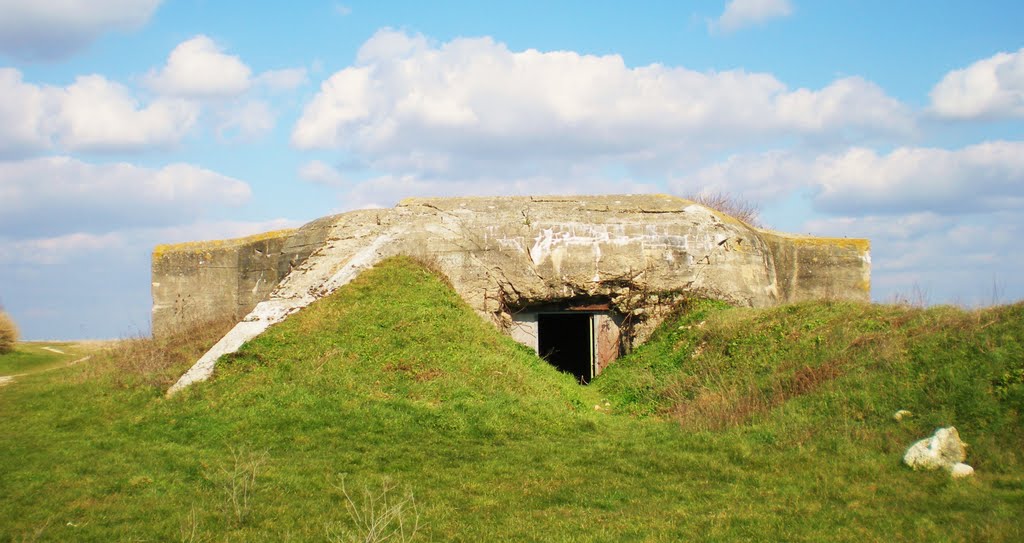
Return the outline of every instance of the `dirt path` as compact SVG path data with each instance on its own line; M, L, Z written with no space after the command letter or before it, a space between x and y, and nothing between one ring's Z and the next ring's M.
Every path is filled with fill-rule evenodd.
M12 375L0 376L0 388L14 381L15 378L34 374L43 373L54 370L66 368L88 360L92 358L92 355L88 355L61 365L49 367L41 370L22 373Z

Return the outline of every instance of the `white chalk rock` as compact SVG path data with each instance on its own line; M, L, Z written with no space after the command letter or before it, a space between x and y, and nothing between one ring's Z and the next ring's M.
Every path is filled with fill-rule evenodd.
M972 476L974 473L974 469L969 465L962 463L958 463L953 465L950 471L951 475L954 479L966 478Z
M913 444L906 452L904 456L904 463L916 470L932 470L941 468L950 470L957 464L966 459L966 446L961 440L955 427L939 428L932 437L923 439Z

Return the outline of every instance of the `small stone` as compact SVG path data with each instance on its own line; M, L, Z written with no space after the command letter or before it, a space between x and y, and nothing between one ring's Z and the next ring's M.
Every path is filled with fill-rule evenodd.
M952 466L950 470L951 476L955 479L959 479L968 477L973 476L974 472L973 467L964 463L957 463Z
M904 409L899 409L893 416L894 421L900 421L905 418L908 418L912 416L912 412Z

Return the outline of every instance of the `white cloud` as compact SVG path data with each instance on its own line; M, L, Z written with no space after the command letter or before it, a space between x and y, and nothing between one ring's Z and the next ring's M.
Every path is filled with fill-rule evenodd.
M220 120L218 127L218 135L222 140L231 141L250 141L261 138L271 132L276 122L276 115L267 102L260 100L249 100L223 109L219 112Z
M50 237L9 241L0 239L0 257L10 265L26 264L31 265L53 265L62 263L79 256L84 252L95 252L121 248L125 245L122 234L110 232L97 234L78 232Z
M49 124L51 119L47 98L40 87L23 82L21 72L12 68L0 68L0 158L28 153L49 147L52 128Z
M928 211L952 215L998 210L1019 210L1024 208L1024 142L992 141L952 150L934 148L900 147L884 155L868 148L855 147L840 153L808 157L789 151L776 151L759 154L737 155L669 182L676 191L684 191L705 188L738 193L752 199L775 198L800 188L808 188L815 193L814 203L818 209L839 214L877 214Z
M148 21L161 0L0 0L0 52L19 58L53 60L65 57L90 43L101 34L113 30L130 30L140 27Z
M66 148L76 150L129 150L156 147L165 147L180 141L193 126L198 116L198 107L193 103L181 100L157 99L145 107L140 107L127 88L97 75L78 77L73 84L64 89L56 90L59 112L56 117L58 140Z
M362 46L353 65L326 79L294 128L291 141L300 148L346 149L371 166L388 172L454 177L497 173L509 178L538 175L557 165L617 163L634 166L675 164L737 145L775 141L781 137L836 137L856 139L864 135L901 134L913 128L913 118L901 103L885 95L877 86L858 78L841 79L819 90L791 89L771 75L741 71L701 72L655 64L630 69L618 55L594 56L567 52L513 51L489 38L460 39L434 46L425 37L382 29Z
M274 70L270 70L263 72L257 76L256 81L260 84L275 92L290 91L308 83L308 76L307 69L302 67L292 68Z
M350 15L352 11L350 7L344 5L339 3L335 3L333 7L334 13L342 17Z
M252 71L239 57L223 53L221 48L210 38L204 35L198 35L178 45L170 54L164 67L158 71L151 72L145 79L150 88L159 93L172 96L201 99L235 97L241 95L252 86Z
M965 68L951 71L930 92L933 111L940 116L955 119L979 119L1024 118L1024 47L1013 54L1002 52L993 56L976 62Z
M298 172L299 176L304 179L311 182L328 186L342 186L345 180L344 176L335 168L325 162L318 160L313 160L301 166Z
M180 141L196 122L198 109L194 103L173 99L157 99L144 106L135 99L127 88L97 75L80 76L68 87L39 86L23 82L19 70L0 67L0 157L20 157L51 148L55 142L67 150L106 151L126 151L169 146Z
M766 202L780 198L806 186L813 181L809 178L812 169L805 158L788 151L780 151L776 150L759 154L741 155L733 155L724 160L704 167L688 175L670 180L669 185L674 192L681 194L688 194L700 192L730 194L755 202Z
M879 129L905 133L911 132L915 126L913 120L903 104L887 95L880 87L859 77L848 77L835 81L819 91L800 89L779 95L775 104L780 118L799 132L833 133L835 137L842 138L850 131Z
M8 237L18 239L53 236L74 232L98 234L131 227L173 225L200 218L209 208L240 205L250 199L251 191L247 184L239 180L188 164L173 164L157 169L145 168L124 163L91 164L67 157L46 157L27 160L0 162L0 229Z
M1024 297L1024 285L1018 281L1019 271L1024 264L1024 253L1016 249L1024 230L1024 224L1019 213L1008 211L964 217L949 217L929 212L917 212L900 215L871 215L856 217L847 216L809 221L804 229L815 234L842 237L865 237L871 240L872 266L872 295L875 300L890 301L900 299L930 303L958 303L972 305L1007 302Z
M721 15L710 25L712 30L728 33L759 24L771 19L785 17L792 14L793 9L789 0L730 0Z
M814 202L823 209L836 212L859 210L900 212L908 210L933 210L948 214L955 214L1004 209L1024 209L1024 142L995 141L973 145L956 150L900 147L883 156L871 149L855 148L841 155L819 157L814 164L814 179L820 190Z
M352 188L344 195L344 209L390 207L402 199L411 197L478 196L571 195L629 193L650 193L658 191L655 186L638 182L602 178L533 176L508 180L495 177L456 179L423 178L413 174L398 175L384 175L352 183Z

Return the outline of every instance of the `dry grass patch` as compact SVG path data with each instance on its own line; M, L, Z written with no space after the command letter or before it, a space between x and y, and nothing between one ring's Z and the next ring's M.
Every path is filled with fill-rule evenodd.
M168 387L176 381L180 374L199 358L236 324L235 319L219 319L193 324L166 337L158 338L142 337L125 339L114 343L109 349L109 358L113 365L115 380L122 386L147 386L163 389Z
M7 313L0 308L0 354L12 352L19 337L19 332L17 326Z

